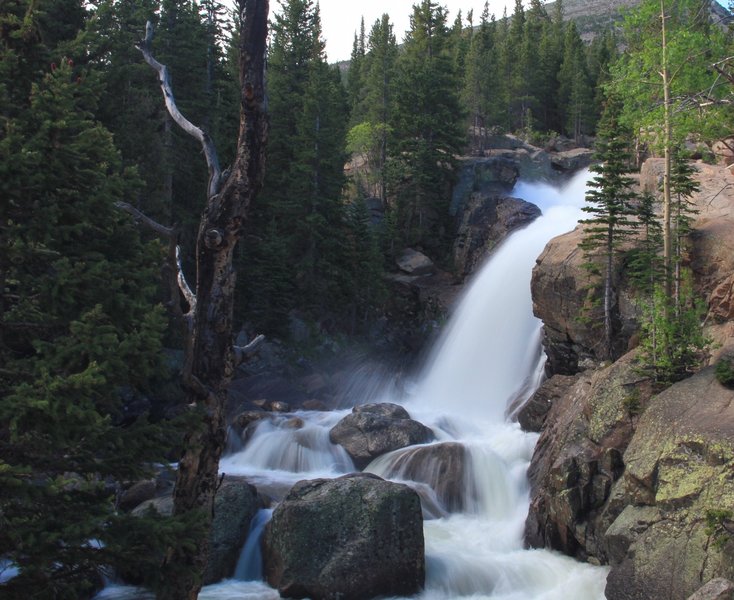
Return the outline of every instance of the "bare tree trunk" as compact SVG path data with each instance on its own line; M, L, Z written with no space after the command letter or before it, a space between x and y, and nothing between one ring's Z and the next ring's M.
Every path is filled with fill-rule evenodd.
M660 74L663 82L664 100L664 130L663 134L664 152L663 199L663 234L664 276L664 287L666 299L670 300L672 296L672 238L671 215L671 156L672 134L670 84L671 86L668 58L666 18L664 0L660 0L661 15L662 49L662 68Z
M214 499L219 483L218 468L225 441L225 409L228 385L237 364L260 338L245 348L233 348L232 343L232 326L235 277L233 258L236 244L241 236L248 207L261 186L264 173L264 153L268 130L264 77L268 0L237 0L240 19L240 66L241 104L240 130L236 157L230 173L223 182L213 141L206 133L186 120L177 109L168 78L167 69L153 58L150 51L152 28L148 27L146 38L140 48L147 62L158 72L168 111L178 125L202 144L209 168L208 199L199 226L196 255L196 292L190 291L179 269L179 284L191 309L189 313L191 332L183 376L189 405L196 408L201 418L198 425L186 434L174 492L174 514L200 517L205 527L194 529L195 543L170 547L161 568L161 587L158 593L159 600L196 600L202 585L202 576L208 557L208 532L213 514Z

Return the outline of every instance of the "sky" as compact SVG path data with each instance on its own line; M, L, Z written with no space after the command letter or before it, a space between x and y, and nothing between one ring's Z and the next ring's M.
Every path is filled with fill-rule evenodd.
M326 41L326 50L329 62L334 62L350 59L355 31L359 31L360 21L364 16L366 32L368 34L373 23L385 13L389 13L398 42L402 41L405 32L409 27L409 18L412 12L412 6L419 0L319 0L322 21L323 35ZM474 10L474 24L478 23L484 4L484 0L439 0L440 4L448 8L450 24L460 9L465 19L469 10ZM497 18L501 17L505 6L511 15L514 8L514 0L489 0L489 9ZM279 7L277 0L270 0L271 12ZM726 6L726 0L718 0L720 4Z

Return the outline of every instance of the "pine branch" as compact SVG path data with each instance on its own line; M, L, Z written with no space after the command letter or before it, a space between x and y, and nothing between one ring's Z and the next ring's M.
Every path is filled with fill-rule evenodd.
M143 55L145 61L157 72L167 110L175 122L187 133L200 142L208 165L209 175L208 196L212 197L218 194L222 180L220 164L214 143L210 135L184 117L177 107L170 80L168 68L156 60L152 55L151 46L153 35L153 28L151 22L146 23L146 37L136 47Z

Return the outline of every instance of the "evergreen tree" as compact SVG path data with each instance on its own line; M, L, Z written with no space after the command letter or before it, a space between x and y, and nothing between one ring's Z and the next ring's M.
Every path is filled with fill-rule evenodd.
M720 57L726 56L726 46L723 33L715 27L709 30L696 21L702 4L696 0L645 0L636 10L629 13L625 21L625 41L628 47L621 59L615 63L609 87L626 98L622 120L634 131L641 132L647 142L661 150L665 160L663 179L663 228L666 295L672 298L674 294L673 204L671 187L672 155L675 148L692 130L710 139L723 134L721 127L726 122L729 109L719 102L707 102L703 107L695 99L703 92L715 100L721 92L715 84L717 75L708 67Z
M457 76L448 45L449 32L444 9L431 0L426 0L412 8L411 27L404 44L405 50L398 61L398 81L396 95L396 149L394 154L399 165L400 180L396 182L398 221L403 240L406 244L421 244L433 251L438 251L445 240L449 192L454 170L455 156L460 152L465 140L462 127L463 117L459 101Z
M365 101L365 120L350 131L352 142L352 151L356 150L355 141L368 158L371 178L377 185L376 195L381 199L383 207L387 207L387 172L389 139L393 130L394 111L395 77L398 48L389 17L387 13L375 22L370 32L368 43L369 50L365 63L365 71L363 80Z
M691 196L700 190L700 185L693 178L696 169L682 156L681 148L676 148L672 157L671 186L673 222L675 234L673 245L673 266L674 270L673 277L674 284L673 299L677 315L679 315L683 301L682 297L683 275L683 266L685 259L687 240L692 230L693 215L698 212L690 202Z
M558 75L559 85L559 105L561 112L561 120L567 134L578 141L583 134L587 134L592 131L593 117L593 95L586 64L586 55L583 43L578 33L575 23L571 21L567 26L564 42L564 54Z
M353 45L347 77L347 89L349 97L350 115L350 123L353 125L362 122L365 110L364 101L365 74L363 64L365 62L366 46L365 29L364 18L361 19L360 30L359 36L355 33Z
M478 33L472 36L470 45L466 59L464 85L462 95L463 104L469 117L474 144L481 153L484 149L486 129L492 121L492 107L494 99L494 93L493 84L496 80L496 71L494 29L494 22L490 25L488 9L488 2L485 6L481 16Z
M145 462L162 459L161 433L141 420L130 419L122 412L121 391L125 388L145 393L160 366L162 315L155 307L157 247L142 243L133 224L113 204L134 194L139 182L123 167L110 135L93 117L99 101L99 83L94 72L63 56L76 32L69 28L61 35L47 16L73 13L74 3L58 2L38 12L34 3L18 2L0 8L2 69L19 69L16 81L2 79L0 157L3 199L0 208L0 379L0 553L19 567L19 575L0 585L0 595L6 598L79 598L94 592L102 565L131 567L161 539L148 519L138 520L115 513L115 484L138 480L146 471ZM52 58L40 74L36 57ZM76 14L84 14L80 1Z
M269 91L271 122L268 156L268 172L263 193L255 212L251 232L263 241L259 248L253 248L253 265L247 265L242 289L246 297L242 315L250 315L249 305L263 308L255 311L263 320L256 324L280 324L280 334L287 321L286 314L297 306L307 314L324 313L340 314L351 302L344 290L352 289L349 278L358 278L360 274L344 272L340 257L347 242L346 210L342 198L349 98L337 70L328 66L324 49L318 8L309 0L286 0L281 3L281 12L275 16L269 66ZM273 268L279 274L288 273L288 277L279 277L277 287L260 280L267 275L271 257L263 254L264 248L275 248ZM261 285L279 296L262 300Z
M593 272L601 276L603 289L602 296L605 352L610 359L616 358L614 343L614 319L616 308L616 265L620 243L629 236L635 224L632 217L634 211L633 202L635 194L632 190L633 180L627 174L631 160L628 146L631 135L619 125L620 103L614 98L610 98L601 122L596 144L595 159L599 162L591 168L596 175L589 184L586 200L588 204L583 210L593 216L580 222L584 224L584 236L581 246Z

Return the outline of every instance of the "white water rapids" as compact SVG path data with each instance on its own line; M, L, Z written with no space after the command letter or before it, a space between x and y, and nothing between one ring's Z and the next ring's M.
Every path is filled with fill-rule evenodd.
M582 172L560 190L544 184L519 183L512 194L539 205L544 215L506 240L474 278L413 390L404 398L387 397L383 400L405 404L412 417L434 429L438 443L453 442L463 446L464 468L460 506L451 508L442 496L437 468L426 460L418 467L411 468L415 447L397 451L374 460L366 470L413 485L421 494L427 519L424 525L426 553L426 587L417 600L603 600L606 571L548 551L524 549L522 535L530 500L526 472L538 435L525 433L504 417L510 402L536 388L541 378L540 322L531 314L530 279L534 263L549 239L573 228L580 217L588 172ZM294 430L288 416L272 422L262 421L243 450L222 459L221 472L245 475L263 492L279 499L297 480L339 476L354 469L344 450L329 443L328 432L348 411L297 413L305 426ZM201 600L277 600L278 593L261 581L230 580L203 589ZM260 560L250 540L237 568L242 579L252 579ZM138 589L110 586L99 598L145 598ZM267 513L261 512L251 531L260 531Z

